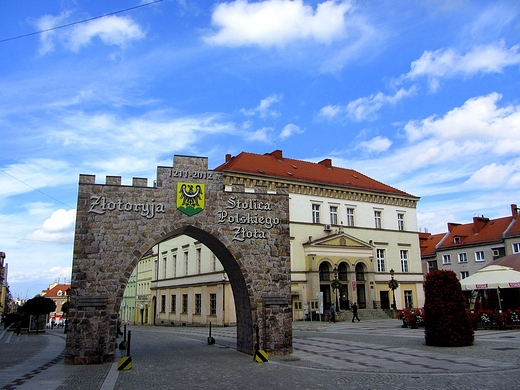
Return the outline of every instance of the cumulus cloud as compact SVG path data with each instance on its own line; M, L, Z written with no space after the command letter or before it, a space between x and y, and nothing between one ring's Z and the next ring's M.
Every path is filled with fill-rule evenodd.
M298 126L294 124L287 124L282 130L280 134L280 139L285 139L293 135L294 134L301 134L305 132Z
M357 149L363 149L371 153L374 152L378 153L383 152L388 150L392 144L392 141L386 137L377 136L368 141L364 141L359 143Z
M39 229L29 234L26 238L32 240L46 242L70 242L74 233L74 226L76 210L70 210L68 211L60 209L52 213L52 214L43 224Z
M404 128L410 142L433 136L444 139L455 139L467 141L476 140L482 140L486 142L492 139L494 143L486 145L497 153L502 154L519 150L520 144L520 106L509 105L504 107L499 107L498 104L502 97L498 92L469 99L460 107L456 107L442 117L432 116L420 121L412 121L407 123Z
M245 136L247 141L251 141L270 142L271 140L271 136L274 130L270 127L265 127L249 133Z
M328 119L333 119L338 117L345 118L358 122L366 120L375 120L378 116L378 111L383 107L387 105L394 105L398 103L403 99L414 94L415 92L415 86L407 90L403 88L399 89L394 95L386 95L381 92L365 97L359 98L350 102L346 106L336 105L329 105L322 108L317 116Z
M54 49L57 41L62 43L65 48L74 52L78 52L83 47L89 44L96 38L97 38L106 45L110 45L123 47L129 42L141 39L145 36L144 30L136 23L131 18L112 15L92 20L62 29L54 29L57 27L66 23L71 15L69 11L58 16L46 15L38 19L36 22L37 27L44 32L40 36L40 46L39 50L40 54L45 54Z
M400 77L399 82L406 80L414 80L425 76L429 81L431 91L436 91L439 87L441 78L449 78L458 76L469 77L479 73L501 73L505 67L512 66L516 66L520 64L520 45L515 45L507 48L503 42L475 47L465 53L461 53L452 48L440 49L436 51L425 51L419 59L412 62L410 72Z
M271 107L282 100L283 96L278 94L274 94L261 100L258 106L252 109L241 109L240 112L245 115L250 116L258 116L263 119L272 118L276 118L281 114L275 109Z
M216 45L233 46L242 46L257 45L263 47L283 47L297 40L305 40L309 39L319 43L328 44L335 40L344 38L347 32L345 16L352 6L349 1L325 1L318 4L314 10L312 6L307 5L301 0L269 0L251 3L243 0L239 0L229 3L221 3L216 6L212 15L212 24L218 30L204 37L205 42Z

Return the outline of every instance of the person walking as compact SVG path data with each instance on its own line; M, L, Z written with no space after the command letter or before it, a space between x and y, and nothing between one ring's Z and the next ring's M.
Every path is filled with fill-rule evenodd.
M360 321L360 320L358 316L358 307L356 302L354 302L354 304L352 306L352 311L353 315L352 320L353 323L356 318L359 323Z
M332 322L336 323L335 314L336 312L334 304L331 304L329 311L330 314L329 323Z

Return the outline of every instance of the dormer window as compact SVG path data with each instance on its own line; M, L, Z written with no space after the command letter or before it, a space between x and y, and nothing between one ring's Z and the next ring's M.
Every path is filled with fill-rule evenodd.
M63 294L62 290L60 290L57 292L57 296L62 296Z
M460 238L459 236L455 236L454 239L454 243L456 244L460 244Z

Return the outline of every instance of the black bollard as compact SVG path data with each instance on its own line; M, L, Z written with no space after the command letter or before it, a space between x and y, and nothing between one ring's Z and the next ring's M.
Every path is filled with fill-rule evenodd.
M211 335L211 330L212 324L210 321L209 328L209 337L207 339L207 343L208 345L212 345L215 344L215 340Z
M128 331L128 335L127 350L127 356L130 357L130 351L131 335L131 331Z

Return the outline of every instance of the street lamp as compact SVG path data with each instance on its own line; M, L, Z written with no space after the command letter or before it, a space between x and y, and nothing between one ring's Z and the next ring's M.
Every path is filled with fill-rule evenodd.
M392 309L395 310L396 310L395 290L396 289L397 289L399 285L399 284L394 278L394 271L392 268L390 271L391 279L388 284L389 288L392 290L393 296L393 300Z
M336 265L333 270L334 276L334 284L333 289L335 290L336 306L336 310L339 314L338 296L337 292L338 292L339 285L338 284L338 270Z

